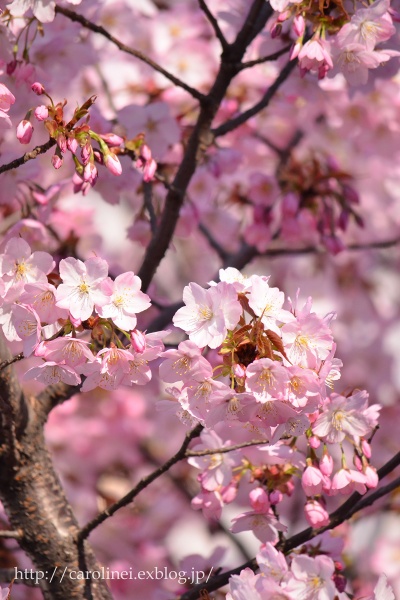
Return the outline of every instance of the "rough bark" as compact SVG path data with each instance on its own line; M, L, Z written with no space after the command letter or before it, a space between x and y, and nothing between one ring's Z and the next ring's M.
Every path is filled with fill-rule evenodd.
M85 599L108 600L112 598L105 581L99 580L88 581L76 579L70 576L72 571L77 571L84 565L90 571L99 569L92 551L86 543L84 556L79 554L76 540L79 532L79 527L56 474L44 438L42 412L35 397L25 397L18 382L13 366L8 366L0 372L0 498L3 503L12 527L22 533L19 544L31 559L36 570L45 573L39 584L46 600L81 600ZM2 334L0 340L0 360L8 360L10 356Z

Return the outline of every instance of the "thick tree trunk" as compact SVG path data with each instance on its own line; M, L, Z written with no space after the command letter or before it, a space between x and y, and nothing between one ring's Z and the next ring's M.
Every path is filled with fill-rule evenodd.
M76 579L76 572L83 568L89 571L100 570L89 546L85 544L85 553L79 553L76 541L79 528L55 471L45 443L43 431L43 414L36 397L25 398L11 365L0 371L0 498L4 505L12 527L21 532L20 546L32 560L39 577L43 576L39 583L46 600L112 600L105 581ZM1 335L0 344L0 356L3 361L10 358L4 339Z

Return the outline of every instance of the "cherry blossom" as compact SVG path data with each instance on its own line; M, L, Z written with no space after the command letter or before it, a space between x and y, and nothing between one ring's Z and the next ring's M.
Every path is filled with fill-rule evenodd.
M174 325L183 329L189 335L189 339L202 348L207 345L211 348L217 348L226 336L227 330L233 328L237 323L242 311L234 287L223 281L207 290L202 289L198 284L192 283L184 288L183 299L186 306L178 310L173 319Z
M74 318L84 320L89 318L93 311L95 305L100 306L107 304L112 291L101 286L108 276L108 267L107 262L99 258L90 258L84 262L80 260L72 258L67 258L60 261L60 273L63 283L57 288L56 297L57 299L56 304L61 308L68 309Z
M137 322L136 313L141 312L150 307L150 299L147 295L140 291L141 283L140 279L132 272L129 272L118 275L114 282L107 280L101 289L106 290L110 301L102 306L99 311L100 315L106 318L111 318L116 325L122 329L131 330L135 328Z

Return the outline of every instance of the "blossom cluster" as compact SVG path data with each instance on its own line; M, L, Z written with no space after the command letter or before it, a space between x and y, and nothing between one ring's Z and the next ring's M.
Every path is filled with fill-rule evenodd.
M137 329L137 314L149 308L151 303L149 297L140 290L141 280L132 272L125 272L113 279L108 276L108 263L97 256L84 261L71 257L60 260L58 272L54 271L55 263L50 254L42 251L32 252L28 243L21 238L10 238L0 256L0 323L7 341L22 343L24 359L33 355L42 361L24 374L24 379L36 379L47 384L62 383L76 386L82 383L82 375L86 376L80 390L84 392L98 387L109 390L116 390L119 386L142 385L151 380L151 370L148 363L156 358L164 348L162 339L166 332L146 334ZM91 334L87 340L88 330Z
M396 32L392 18L393 10L390 5L390 0L377 0L367 7L360 3L362 7L356 9L350 17L348 10L352 7L346 7L344 2L302 2L287 0L272 0L271 6L280 13L277 23L281 28L281 23L292 17L292 30L296 40L291 52L291 59L298 58L300 68L303 74L310 71L318 74L319 79L324 78L329 71L333 75L340 72L352 86L367 83L369 69L374 69L400 54L397 50L376 48L377 45L390 39ZM307 24L312 23L313 33L310 39L305 39ZM326 39L327 34L331 36L331 40Z
M140 134L131 140L125 140L120 136L110 132L103 134L99 134L92 130L89 125L90 116L89 110L97 98L92 96L81 106L76 109L71 120L66 122L64 116L64 110L67 100L56 104L40 82L34 82L31 87L33 92L39 96L45 95L51 103L37 106L33 113L37 121L42 122L51 139L56 140L56 149L52 159L52 165L57 171L63 164L63 156L67 151L71 153L75 169L73 177L74 193L81 192L85 196L95 184L98 177L98 171L97 164L104 165L110 173L117 176L121 175L123 169L117 154L129 150L134 158L134 166L143 173L143 181L148 182L153 179L157 166L150 149L144 142L144 135ZM33 109L30 109L17 127L16 134L17 138L21 144L30 144L34 130L31 119ZM3 94L4 103L10 103L10 92ZM78 124L84 117L86 122ZM98 147L93 147L93 142L97 143ZM76 153L79 148L80 158Z
M331 557L318 553L318 549L314 547L315 554L313 557L302 554L298 555L294 554L290 556L290 567L283 553L277 551L272 545L266 543L257 555L257 562L260 570L260 574L255 574L249 569L245 569L238 575L234 575L230 581L230 590L225 600L272 600L276 598L283 600L347 600L351 598L343 591L340 569ZM396 600L392 588L388 585L386 577L382 575L375 587L373 596L368 597L363 600Z
M174 325L187 332L189 339L161 354L160 377L168 386L167 391L180 403L177 413L183 422L203 425L200 444L195 446L189 462L200 470L201 491L192 502L194 508L202 509L207 518L219 519L224 506L236 500L249 505L249 510L235 517L231 528L234 533L249 530L263 543L277 543L287 528L278 516L278 508L284 498L292 495L296 480L300 480L305 497L305 517L314 528L329 525L330 519L326 507L327 498L339 494L346 495L356 491L362 494L378 485L377 471L370 465L371 452L370 439L377 425L380 407L376 404L368 406L368 393L357 389L345 396L327 391L340 376L341 361L334 356L336 348L330 326L335 315L329 314L322 318L313 311L310 297L302 307L298 298L286 308L283 291L269 285L269 277L254 275L246 279L235 268L220 269L220 281L205 289L193 282L184 289L185 306L179 309L173 319ZM330 579L334 570L333 563L329 558L326 577ZM292 591L299 590L303 584L295 583Z

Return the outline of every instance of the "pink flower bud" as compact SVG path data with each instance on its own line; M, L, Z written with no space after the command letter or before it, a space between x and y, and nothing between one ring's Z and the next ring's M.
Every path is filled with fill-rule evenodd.
M41 83L37 82L36 82L32 84L31 88L33 92L37 95L41 95L45 92L45 88L44 87Z
M303 473L301 482L304 491L307 496L313 496L321 493L323 484L323 475L319 469L312 466L307 466Z
M109 147L118 147L122 145L124 141L123 138L113 133L106 133L108 134L100 135L100 136L106 143Z
M28 144L31 140L34 128L30 122L30 121L27 120L23 120L18 124L17 129L17 138L21 144Z
M282 31L282 24L277 22L272 26L271 31L271 37L274 39L280 36L280 35Z
M89 162L92 150L92 147L89 141L82 147L81 152L81 156L83 164L85 165Z
M376 488L379 482L379 478L376 469L370 466L367 466L365 470L366 482L366 486L369 488Z
M56 154L55 153L52 157L51 161L53 166L55 169L59 169L62 165L63 164L63 160L62 157L61 157Z
M152 159L152 155L151 150L146 144L143 144L140 149L140 157L146 161L148 161Z
M309 438L309 444L311 448L316 449L320 446L321 442L319 438L315 436L313 436Z
M333 470L333 461L332 457L327 453L329 452L324 452L324 453L319 463L319 467L321 471L324 475L329 477L331 474Z
M114 153L110 152L111 153L104 154L103 157L104 163L106 167L112 174L117 176L121 175L122 171L122 166L118 158Z
M259 487L251 491L249 495L251 505L254 511L258 513L264 513L269 511L270 505L267 493L263 489Z
M84 181L89 183L93 186L95 183L97 179L98 173L97 168L94 164L89 162L85 167L84 170L83 175L83 179Z
M362 440L361 445L362 450L366 458L370 459L372 454L370 445L366 440Z
M355 454L354 453L353 462L354 465L358 471L362 471L363 469L363 465L361 459Z
M144 333L136 329L135 329L131 331L130 335L130 339L132 347L137 353L143 353L146 348L146 339Z
M299 38L303 36L305 31L305 21L303 16L302 15L298 15L294 18L293 23L293 30L296 36Z
M67 151L67 139L65 135L61 133L57 135L57 144L63 154L64 153Z
M157 168L157 164L155 160L151 159L152 160L145 164L143 175L143 180L146 182L150 182L153 178Z
M280 502L281 502L283 498L283 494L279 491L277 490L273 490L269 495L269 500L271 505L276 505Z
M37 120L39 121L43 121L47 119L48 117L48 108L44 105L40 105L42 106L39 106L35 109L34 114Z
M67 149L74 154L76 151L78 147L78 143L76 139L77 138L69 137L67 139Z
M329 514L321 503L316 500L311 500L306 503L304 510L305 512L305 517L309 524L313 527L317 528L325 526L329 524Z

